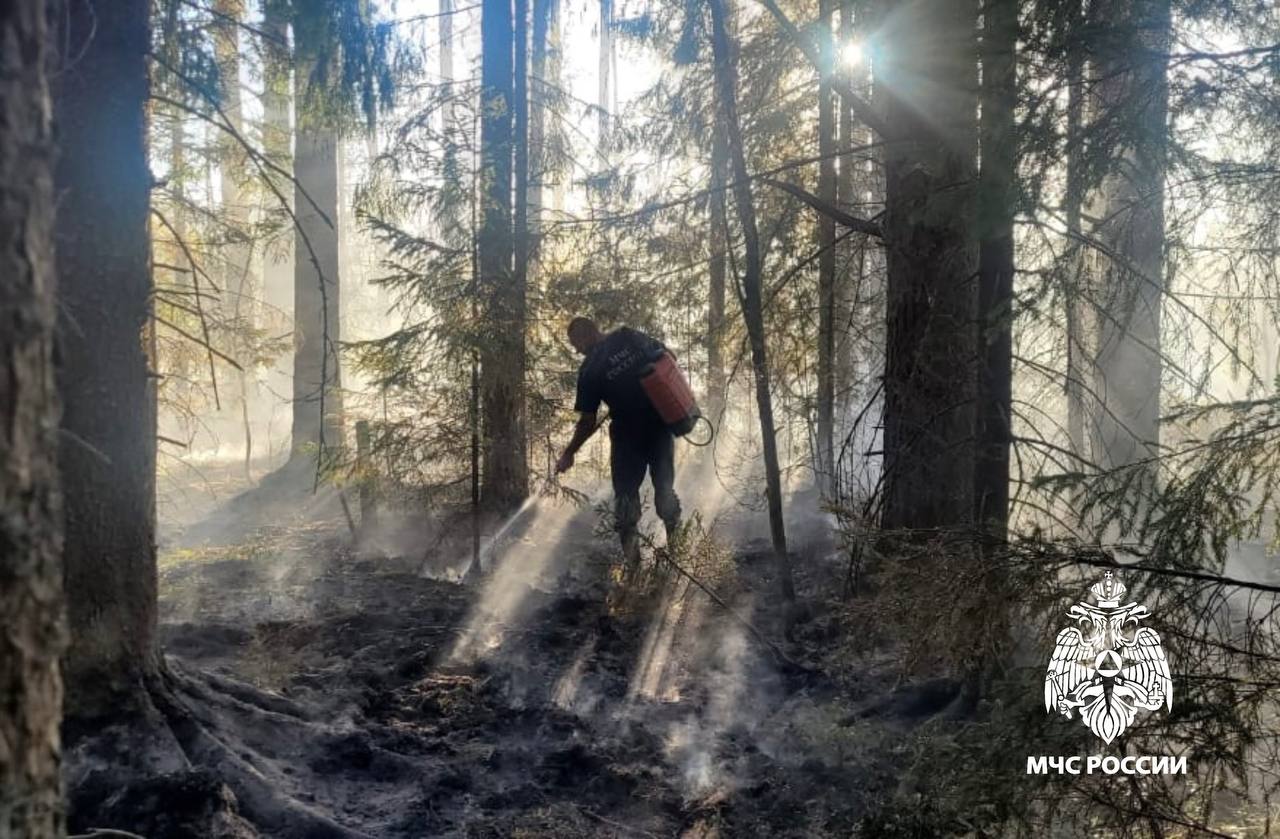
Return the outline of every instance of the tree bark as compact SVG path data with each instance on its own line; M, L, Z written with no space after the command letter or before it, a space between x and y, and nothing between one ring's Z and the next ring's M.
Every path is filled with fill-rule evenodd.
M506 512L520 506L529 491L524 426L525 330L525 289L516 276L514 261L514 234L512 201L514 136L513 25L511 0L485 0L482 9L482 70L480 164L481 225L478 234L478 266L482 300L486 303L480 352L481 356L484 458L482 494L489 509Z
M55 269L53 259L54 192L52 183L53 151L48 75L50 41L44 0L19 0L0 6L0 142L0 282L0 446L0 695L5 698L0 720L0 835L38 839L63 835L59 729L63 696L58 659L65 647L56 443L58 408L53 367Z
M737 108L737 79L736 60L728 33L724 0L708 0L711 12L715 81L731 161L735 201L744 244L744 265L741 302L750 345L765 467L771 537L778 568L781 594L788 603L794 601L794 588L787 548L782 506L782 493L763 314L762 289L762 258L750 179L746 161Z
M978 311L980 361L978 383L975 488L975 519L990 543L1001 543L1007 537L1011 432L1014 259L1013 225L1016 197L1017 139L1015 135L1017 14L1017 0L986 0L983 6L981 114L980 136L981 162L978 189L978 216L980 241Z
M836 245L837 277L835 289L834 386L834 436L840 440L849 430L846 425L857 384L855 377L856 349L852 328L865 283L865 239L860 241L854 237L846 237L842 243ZM859 193L859 179L860 158L856 161L851 152L854 148L866 144L865 129L856 128L852 107L842 99L837 98L839 147L842 153L837 165L836 203L843 210L853 215L862 215ZM855 5L853 0L840 0L839 42L842 50L855 40ZM842 60L837 51L838 71L853 88L865 83L858 75L864 65L852 66ZM833 459L833 478L838 498L840 473L839 452L835 452Z
M722 422L727 398L727 380L724 355L724 345L726 326L726 292L728 231L726 210L729 160L728 142L722 116L716 115L712 120L713 129L711 159L711 187L708 240L710 251L706 348L708 360L706 399L708 414L716 425Z
M529 157L527 215L528 222L529 254L528 276L535 276L542 235L542 216L545 203L544 185L550 166L550 157L547 146L547 100L550 87L547 76L549 68L548 51L551 28L559 0L534 0L533 11L530 78L528 91L529 105L528 153Z
M830 499L835 497L834 442L836 276L836 223L828 214L819 213L817 221L818 273L818 319L816 409L816 428L817 438L815 470L818 486ZM819 155L818 198L834 206L837 196L836 151L836 101L830 84L825 79L831 75L823 72L818 91L818 151ZM821 45L824 60L834 66L836 59L833 38L834 0L820 0Z
M550 86L557 91L562 91L563 50L561 17L562 11L561 0L552 0L549 25L547 70ZM560 216L564 210L565 188L563 174L556 169L552 192L552 207L556 215Z
M612 33L613 9L612 0L599 0L598 46L597 79L598 84L597 101L599 112L598 116L599 148L601 164L606 166L610 118L610 70L612 63L613 44Z
M318 87L319 64L327 53L323 23L300 15L294 19L295 74L294 97L297 120L294 161L295 188L294 345L292 444L294 455L312 448L322 457L325 449L341 444L342 398L340 388L340 359L339 355L341 291L340 279L337 132L323 104L325 92Z
M518 293L516 320L522 326L526 322L527 294L530 258L529 201L529 177L530 163L529 140L529 0L514 0L514 108L513 117L514 139L514 161L513 284ZM524 454L532 447L532 441L528 436L528 423L521 421L518 428L524 436ZM523 417L523 378L521 379L521 404L517 409ZM523 357L523 337L520 343Z
M875 71L877 97L883 101L887 206L883 225L887 267L886 361L884 389L884 474L882 524L889 529L967 526L973 521L974 416L976 336L975 324L977 251L972 222L976 151L976 48L973 35L976 10L973 0L924 0L906 6L889 2L881 12L883 42L893 44Z
M59 278L60 392L64 408L59 456L66 519L65 580L71 635L65 666L68 724L91 725L93 720L127 713L145 696L139 687L157 672L155 526L155 403L141 337L150 317L151 285L148 220L151 177L146 158L146 110L148 95L149 6L145 0L118 0L109 15L95 14L88 4L70 4L64 43L82 45L83 53L59 74L54 107L61 144L56 183L59 200L56 228Z
M440 0L439 11L439 46L438 65L443 91L444 102L441 111L442 133L447 145L451 142L457 125L455 105L453 99L453 16L456 12L453 0Z
M1093 233L1118 259L1096 255L1100 290L1094 389L1101 402L1092 419L1094 458L1104 469L1122 468L1152 456L1158 448L1161 376L1160 331L1163 290L1164 190L1168 111L1167 57L1170 40L1171 14L1168 0L1106 0L1090 9L1098 23L1107 27L1095 65L1096 123L1108 123L1123 138L1111 157L1116 162L1103 179L1095 200L1097 224Z
M231 332L230 351L242 367L235 372L237 387L237 405L244 437L243 467L246 478L250 478L253 444L252 427L249 419L250 377L253 372L251 331L255 326L255 301L257 293L251 272L252 247L248 237L249 209L238 180L246 168L244 149L236 139L224 133L220 138L219 161L219 181L223 214L228 228L223 276L223 313ZM241 99L240 68L240 23L244 15L244 0L216 0L214 8L218 14L213 32L215 50L222 86L222 111L237 134L244 136Z
M1069 0L1066 16L1069 22L1065 33L1067 54L1066 66L1068 93L1066 140L1066 188L1064 212L1068 231L1072 238L1067 244L1066 270L1070 273L1064 290L1066 319L1066 375L1067 425L1070 450L1080 460L1088 458L1085 419L1084 384L1087 376L1088 338L1084 325L1085 307L1081 292L1085 277L1080 238L1082 233L1081 216L1084 195L1083 172L1084 58L1082 0Z
M263 29L270 38L264 45L264 77L262 141L264 150L272 161L292 175L293 169L292 146L292 130L290 114L291 82L291 57L288 44L288 25L277 3L267 3L264 8ZM296 254L294 230L292 224L282 230L278 239L264 259L263 270L263 299L278 310L287 311L292 304L293 288L293 264ZM286 200L292 198L293 188L287 181L276 179Z

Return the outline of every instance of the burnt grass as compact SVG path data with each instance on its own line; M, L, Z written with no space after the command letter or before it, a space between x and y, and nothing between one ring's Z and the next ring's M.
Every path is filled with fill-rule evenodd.
M344 531L287 524L261 530L240 544L168 551L161 564L161 636L171 665L298 708L278 730L260 713L230 738L266 784L356 834L381 837L864 836L879 803L896 788L902 736L917 720L867 712L892 687L890 668L867 663L854 677L829 675L822 660L840 641L839 621L822 591L838 589L842 566L812 550L796 559L798 585L808 604L797 627L796 666L781 666L728 615L692 589L682 594L699 618L676 622L658 692L636 692L638 665L652 649L652 623L665 605L661 596L620 600L611 542L592 536L590 514L579 514L558 540L553 568L534 583L517 582L520 608L499 618L474 619L487 580L467 584L433 577L417 551L400 557L354 547ZM719 594L766 633L776 638L780 619L767 549L750 541L734 549L730 573L719 580ZM192 821L158 819L144 811L163 800L134 790L130 801L115 800L114 828L148 828L151 836L202 836ZM454 655L469 626L481 626L482 643L468 654ZM488 572L490 581L523 558L513 549ZM307 835L278 825L255 826L261 836ZM218 718L224 729L239 725L233 715Z

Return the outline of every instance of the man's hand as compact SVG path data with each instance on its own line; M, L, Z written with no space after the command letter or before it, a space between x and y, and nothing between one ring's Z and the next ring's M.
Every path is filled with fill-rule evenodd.
M557 475L565 472L573 466L575 454L592 435L598 427L596 412L580 414L575 429L573 437L568 444L556 464L555 470Z

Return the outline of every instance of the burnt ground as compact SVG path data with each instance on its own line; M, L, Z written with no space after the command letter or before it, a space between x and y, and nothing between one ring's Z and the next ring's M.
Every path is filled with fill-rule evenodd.
M649 569L623 585L612 541L602 535L597 513L541 502L524 514L491 552L485 577L467 584L455 580L467 556L440 527L354 541L343 520L280 520L229 540L161 547L161 640L174 672L201 673L222 699L203 708L234 751L277 793L353 835L384 837L835 836L865 835L880 801L899 790L898 773L908 732L947 704L952 692L934 684L913 701L885 704L896 678L887 657L843 658L849 606L838 599L845 568L818 519L793 524L793 532L812 536L794 559L804 610L784 660L759 641L744 621L769 638L780 637L781 616L767 543L722 520L711 528L714 540L691 535L682 560L713 586L729 612L671 570ZM321 835L291 828L288 817L255 827L262 836ZM154 835L196 835L193 828L148 825Z
M1049 793L1025 783L1025 755L1078 749L1081 731L1057 724L1040 707L1041 659L1033 649L977 710L967 707L937 661L917 657L939 645L966 648L945 610L952 593L929 583L929 565L893 563L855 575L865 590L845 600L849 566L833 540L833 522L808 499L792 496L788 525L799 604L791 640L782 643L784 614L761 512L690 469L680 495L709 519L691 526L674 558L715 594L713 598L662 562L625 575L605 521L607 490L584 509L542 498L509 522L486 522L485 574L464 581L471 551L466 515L393 523L357 535L335 492L276 469L247 491L243 479L209 467L194 490L179 480L165 486L160 548L160 631L165 667L143 687L149 701L65 742L69 824L72 833L156 839L315 839L363 837L868 837L882 839L999 835ZM1087 819L1054 830L1053 836L1098 835ZM1224 835L1260 835L1266 827L1232 825Z

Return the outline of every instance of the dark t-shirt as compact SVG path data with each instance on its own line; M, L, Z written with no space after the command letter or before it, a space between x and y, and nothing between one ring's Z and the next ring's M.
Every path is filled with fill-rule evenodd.
M609 334L587 354L579 370L575 411L588 414L596 413L602 400L609 408L614 430L629 433L641 433L664 428L664 424L640 384L640 375L666 349L662 344L649 336L632 329L623 327Z

